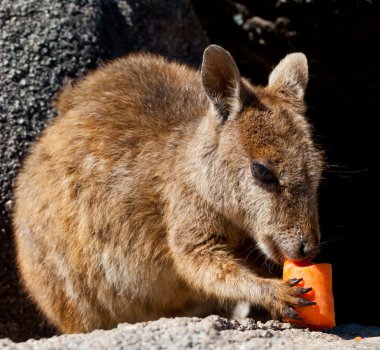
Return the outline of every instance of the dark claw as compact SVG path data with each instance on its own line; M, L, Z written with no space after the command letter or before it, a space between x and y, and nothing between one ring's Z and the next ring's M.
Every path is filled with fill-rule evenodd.
M302 278L292 278L294 279L290 279L286 281L287 284L292 287L296 285L302 281L304 279Z
M298 298L297 302L297 306L309 306L318 304L316 302L307 300L302 298Z
M299 295L306 293L311 291L313 289L310 287L308 288L297 288L295 291L296 294Z
M284 310L284 315L288 318L298 320L302 320L299 316L297 312L293 309L290 307L286 306Z

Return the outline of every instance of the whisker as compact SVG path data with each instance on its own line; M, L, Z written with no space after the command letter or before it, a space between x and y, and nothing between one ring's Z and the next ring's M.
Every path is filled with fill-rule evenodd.
M241 253L244 254L248 252L246 251L252 250L250 249L255 248L255 244L253 244L249 246Z
M327 164L325 170L326 173L335 174L340 174L353 175L367 173L369 170L369 168L359 169L351 169L345 166L333 164Z
M251 255L255 250L255 247L251 247L251 248L247 255L245 259L245 262L247 262L247 261Z
M273 269L275 266L275 264L271 261L269 261L269 268L268 268L270 275L271 273L272 275Z

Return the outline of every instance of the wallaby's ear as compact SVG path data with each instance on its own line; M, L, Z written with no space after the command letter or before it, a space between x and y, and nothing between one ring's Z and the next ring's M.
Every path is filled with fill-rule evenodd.
M240 94L241 86L240 73L234 60L230 54L220 46L214 45L210 45L204 52L202 66L201 70L202 82L206 93L214 105L217 114L217 118L222 122L230 119L234 119L241 110L241 101Z
M303 99L308 80L308 65L306 56L302 53L293 53L288 55L282 60L279 63L274 69L270 75L269 80L269 86L277 89L286 95L294 97L298 99Z

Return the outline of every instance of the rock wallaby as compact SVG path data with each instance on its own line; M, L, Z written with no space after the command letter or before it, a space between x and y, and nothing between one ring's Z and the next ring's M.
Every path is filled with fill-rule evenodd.
M274 318L298 318L293 307L309 304L302 296L306 289L295 286L298 280L282 281L268 276L263 265L241 258L238 252L254 249L253 255L260 255L279 264L286 258L297 260L310 259L318 253L320 236L317 203L323 161L321 153L313 143L309 124L305 117L304 94L308 79L307 59L302 53L289 54L272 70L267 87L255 86L242 77L232 56L220 46L212 45L205 49L201 72L150 54L132 54L105 65L75 84L66 86L57 100L58 115L32 148L18 176L15 191L14 224L18 264L25 288L43 313L61 332L72 333L111 328L122 322L136 322L176 316L203 316L218 312L224 307L244 301L268 310Z

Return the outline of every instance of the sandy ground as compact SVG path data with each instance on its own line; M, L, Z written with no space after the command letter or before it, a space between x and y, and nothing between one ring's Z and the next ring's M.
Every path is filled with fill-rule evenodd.
M122 349L134 350L141 349L221 349L225 350L234 349L295 349L299 350L350 349L380 349L380 328L355 325L345 325L328 332L312 332L306 329L291 328L290 324L273 321L269 321L265 323L255 322L250 318L243 321L229 321L218 316L210 316L204 319L192 318L161 319L151 322L132 325L126 324L119 325L116 329L107 331L98 330L88 334L65 335L39 340L30 340L24 343L15 344L8 340L0 340L1 349Z

